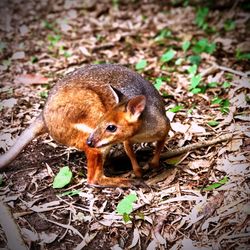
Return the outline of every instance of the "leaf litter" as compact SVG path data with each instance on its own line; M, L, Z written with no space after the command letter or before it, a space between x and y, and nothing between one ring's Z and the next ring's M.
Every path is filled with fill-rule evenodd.
M131 189L99 189L86 185L86 160L82 154L56 144L47 136L39 137L31 143L3 175L3 181L0 190L0 199L12 209L8 217L21 227L20 237L26 244L47 249L218 249L230 248L235 249L249 248L250 229L249 222L249 133L249 63L237 59L237 49L243 49L239 53L247 53L247 22L249 14L238 1L229 8L224 0L224 9L217 10L218 4L209 10L206 22L221 31L227 18L234 18L237 31L207 33L195 24L197 5L184 6L180 3L176 5L142 1L125 3L125 1L65 1L47 1L16 4L3 1L5 14L1 16L1 39L2 44L0 51L1 103L0 107L1 117L1 149L3 154L18 135L42 109L45 99L40 93L45 93L58 78L80 66L92 63L120 63L136 70L152 82L159 76L158 87L165 99L166 111L177 106L183 106L179 112L167 114L171 119L171 135L166 144L165 151L211 140L220 135L231 134L233 139L211 145L206 148L198 147L171 161L177 165L171 168L162 164L163 168L159 172L146 174L152 189L133 189L138 198L133 204L130 221L125 223L122 216L115 212L120 201L131 193ZM216 52L212 54L205 52L201 53L201 62L194 75L199 81L195 83L199 89L201 84L230 82L230 87L224 89L220 86L209 88L203 93L194 94L190 92L191 75L186 73L190 66L184 59L201 47L192 47L200 40L204 45L216 42ZM54 174L65 166L69 166L74 176L69 186L59 191L52 188ZM220 105L212 105L211 101L215 94L230 101L229 113L221 114ZM6 236L1 228L0 233L0 247L6 247ZM217 127L208 126L207 121L218 121ZM139 151L144 149L145 145L138 145ZM183 50L183 41L188 42Z

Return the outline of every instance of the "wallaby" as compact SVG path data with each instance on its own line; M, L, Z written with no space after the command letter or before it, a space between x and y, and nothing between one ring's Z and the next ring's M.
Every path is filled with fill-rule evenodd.
M125 67L117 65L103 64L105 65L89 65L70 73L57 82L51 90L43 110L40 115L21 135L7 153L0 156L0 169L2 169L13 161L26 145L34 138L44 133L49 133L52 138L56 141L67 146L72 147L85 152L87 159L87 183L96 185L128 187L135 184L136 179L123 178L119 177L105 177L103 169L104 161L112 145L123 142L126 153L130 159L136 177L141 177L142 173L135 156L132 145L139 142L150 142L157 141L154 155L149 165L153 167L158 167L159 163L160 153L164 145L170 126L169 122L165 114L164 103L162 98L153 85L144 79L137 73Z

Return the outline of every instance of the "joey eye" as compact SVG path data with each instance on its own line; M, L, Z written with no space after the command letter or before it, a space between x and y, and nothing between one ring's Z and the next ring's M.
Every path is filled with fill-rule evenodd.
M107 131L111 132L115 132L117 130L117 126L113 125L108 125L106 129Z

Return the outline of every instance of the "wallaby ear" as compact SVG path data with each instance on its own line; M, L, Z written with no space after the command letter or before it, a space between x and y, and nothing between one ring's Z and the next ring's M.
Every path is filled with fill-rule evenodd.
M117 104L124 100L125 98L125 97L119 90L115 88L111 85L109 85L110 88L115 98Z
M126 107L127 111L128 113L129 111L131 121L135 122L136 121L137 121L139 117L145 108L146 104L146 97L143 95L138 95L140 96L136 96L129 100Z

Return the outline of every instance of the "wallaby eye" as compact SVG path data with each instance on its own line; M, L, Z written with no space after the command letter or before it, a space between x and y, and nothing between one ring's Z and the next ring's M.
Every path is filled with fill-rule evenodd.
M108 125L106 129L107 131L111 132L115 132L117 130L117 126L113 125Z

